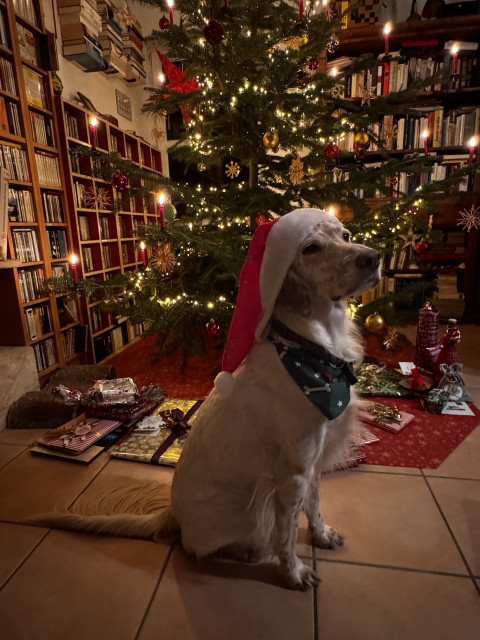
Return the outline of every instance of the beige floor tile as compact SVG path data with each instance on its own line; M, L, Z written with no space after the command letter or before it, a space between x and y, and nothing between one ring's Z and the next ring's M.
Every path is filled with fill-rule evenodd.
M36 440L44 434L46 430L44 429L5 429L0 431L0 443L5 444L14 444L28 446L36 442Z
M138 640L158 640L161 636L173 640L201 640L205 639L252 640L314 640L313 591L299 592L289 590L280 586L274 567L270 565L253 565L208 561L198 563L185 555L181 549L175 548L145 621Z
M460 478L480 480L480 425L474 430L467 437L450 455L437 469L424 469L425 476L444 476Z
M0 471L0 520L22 522L26 517L55 509L62 509L72 502L75 498L97 473L108 460L105 454L101 456L90 465L85 466L66 461L36 457L26 450Z
M331 555L318 548L317 556L327 558L417 569L465 574L466 568L423 478L414 476L389 474L344 472L324 479L320 491L320 511L327 522L345 536L345 545Z
M322 640L343 640L350 638L357 640L404 640L408 638L415 640L477 640L480 627L480 599L470 579L464 578L335 563L321 563L317 569L322 581L318 589L318 637Z
M24 451L25 447L20 445L10 445L0 444L0 469L3 467L16 457L23 451Z
M28 639L69 640L82 640L100 638L107 640L132 640L140 624L156 586L170 548L165 545L144 541L106 538L56 531L48 534L31 556L17 572L0 593L0 618L2 622L2 637L12 640Z
M0 588L43 537L49 530L36 527L32 527L13 524L0 523Z
M480 481L436 478L429 478L428 481L461 549L474 575L480 578Z

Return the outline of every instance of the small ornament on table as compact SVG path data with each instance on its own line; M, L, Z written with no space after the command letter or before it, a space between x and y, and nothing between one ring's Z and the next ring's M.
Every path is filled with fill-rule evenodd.
M205 329L207 333L210 337L214 337L217 336L220 330L220 326L216 323L214 319L212 318L206 323L205 328Z
M152 266L160 271L164 275L168 275L173 269L175 262L175 256L172 251L170 244L164 244L153 248L151 257L150 262Z
M113 187L117 190L121 192L123 191L127 188L128 182L126 175L121 172L115 172L112 176L111 182Z
M456 225L459 226L465 231L469 232L473 229L478 231L480 228L480 207L473 204L472 205L469 210L465 209L459 212L460 218Z
M472 401L472 399L466 388L465 381L462 374L463 365L458 362L450 365L444 364L439 365L442 376L438 384L438 388L447 391L450 395L449 400L457 402L467 402Z
M414 362L417 367L427 371L434 371L434 362L432 362L432 356L428 349L436 348L438 344L438 311L430 302L426 302L419 310L416 338L415 357Z
M224 36L224 31L222 25L216 20L213 19L204 27L203 31L206 41L213 46L219 45Z
M323 154L324 152L324 156L330 160L335 160L339 155L339 150L340 152L338 145L332 142L330 142L325 148Z
M376 312L367 317L365 321L365 325L368 331L375 334L381 333L385 327L385 321L383 317Z
M297 185L301 183L304 175L303 168L304 164L301 160L297 157L293 159L289 169L290 179L293 185Z
M268 130L263 136L263 143L266 148L273 150L275 153L279 144L279 137L277 131Z
M448 319L447 328L441 340L441 349L435 367L435 381L438 382L442 377L441 364L451 365L459 362L459 357L457 349L457 345L461 339L461 334L457 323L457 319Z
M239 175L241 170L240 165L232 160L230 163L225 165L226 169L225 173L229 178L233 180L235 178Z
M435 414L441 414L443 409L445 405L449 400L449 392L439 388L435 388L430 390L427 396L424 401L424 408L427 412Z

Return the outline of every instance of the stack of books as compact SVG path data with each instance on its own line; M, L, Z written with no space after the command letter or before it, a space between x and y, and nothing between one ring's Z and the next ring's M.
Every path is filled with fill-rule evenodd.
M119 73L123 76L127 76L128 58L123 52L122 27L120 23L120 18L118 9L108 0L98 2L97 8L102 21L102 29L100 35L100 40L102 48L102 52L109 65L106 73L112 74Z
M143 65L145 58L143 53L144 41L140 24L135 20L131 25L125 24L125 28L122 34L123 49L122 52L128 59L127 70L125 80L130 83L136 83L141 84L145 83L146 73Z
M89 72L106 70L109 66L102 54L102 48L99 37L102 29L102 20L97 11L97 0L58 0L57 3L60 21L61 32L63 43L63 54L67 59L77 62L84 70Z

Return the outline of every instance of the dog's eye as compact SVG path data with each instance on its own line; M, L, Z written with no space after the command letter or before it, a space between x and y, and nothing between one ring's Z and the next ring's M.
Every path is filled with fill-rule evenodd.
M305 255L309 255L317 253L321 251L321 247L315 244L312 244L308 245L304 248L302 253Z
M351 241L350 240L350 236L349 232L345 232L347 231L343 232L343 239L347 242Z

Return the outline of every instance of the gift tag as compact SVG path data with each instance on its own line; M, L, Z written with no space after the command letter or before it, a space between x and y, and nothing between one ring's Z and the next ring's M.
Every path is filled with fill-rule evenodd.
M471 416L475 415L468 405L464 402L458 404L452 400L451 402L447 402L442 411L442 414L451 415L466 415Z
M414 367L415 369L415 364L412 362L399 362L399 365L401 369L402 374L405 375L411 375L411 371Z

